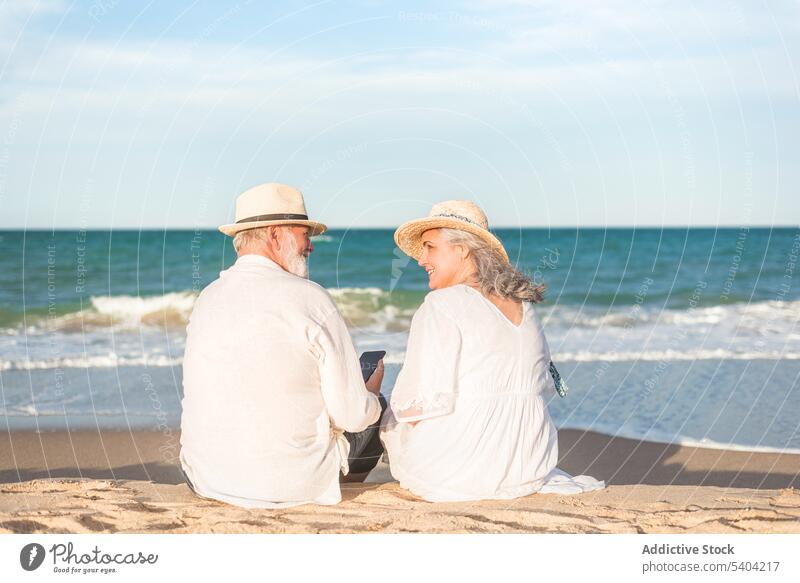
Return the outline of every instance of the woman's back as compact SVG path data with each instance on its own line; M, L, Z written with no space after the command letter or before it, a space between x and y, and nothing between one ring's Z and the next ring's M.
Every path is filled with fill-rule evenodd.
M551 381L548 373L549 351L538 318L531 304L524 304L522 322L516 326L492 303L476 289L461 284L431 292L413 320L405 364L399 375L392 396L392 410L398 420L420 419L415 425L390 421L383 433L393 473L405 487L429 500L464 500L486 498L513 498L537 491L557 462L557 435L541 395Z
M459 375L462 393L506 393L510 391L526 393L540 393L548 387L549 349L539 320L533 305L527 302L522 302L522 321L517 325L513 324L502 311L476 289L463 284L433 292L429 295L441 294L435 305L440 309L446 310L456 318L462 335L462 354L459 364Z

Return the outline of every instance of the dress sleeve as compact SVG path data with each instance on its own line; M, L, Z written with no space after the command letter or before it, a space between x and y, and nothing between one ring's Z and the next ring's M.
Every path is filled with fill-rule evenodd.
M412 319L404 364L399 374L391 396L391 407L397 422L411 422L449 414L454 410L458 383L458 370L461 348L461 332L456 322L427 298Z
M533 305L530 303L529 308L532 312L537 332L537 337L535 343L536 346L533 375L535 385L539 394L551 391L556 394L555 381L550 370L550 364L552 360L549 344L544 331L543 325Z
M331 299L328 313L319 327L313 345L319 359L319 369L322 396L334 427L350 432L360 432L380 418L381 406L378 396L369 392L364 383L358 357L348 330L340 313Z

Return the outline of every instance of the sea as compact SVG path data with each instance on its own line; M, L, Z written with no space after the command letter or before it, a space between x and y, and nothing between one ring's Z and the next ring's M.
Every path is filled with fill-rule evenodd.
M746 450L800 452L800 228L622 228L496 229L516 266L547 286L545 301L537 305L554 360L570 389L566 397L548 396L548 405L556 425L660 442ZM154 429L180 426L185 328L198 293L236 260L230 239L215 230L56 230L0 231L0 427L10 430L97 429ZM387 350L384 393L389 394L403 361L411 318L428 291L426 272L396 248L391 229L331 230L314 239L309 277L330 290L346 320L357 350Z

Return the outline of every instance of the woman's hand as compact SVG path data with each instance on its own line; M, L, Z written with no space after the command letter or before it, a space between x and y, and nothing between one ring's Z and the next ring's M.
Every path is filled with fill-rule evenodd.
M384 374L384 368L383 359L381 358L378 362L375 370L367 380L365 383L367 390L375 394L379 394Z

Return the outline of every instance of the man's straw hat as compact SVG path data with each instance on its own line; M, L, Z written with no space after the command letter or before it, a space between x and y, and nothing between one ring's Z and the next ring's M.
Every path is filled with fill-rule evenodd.
M488 229L488 220L482 209L473 202L462 200L452 200L435 204L426 218L417 219L404 223L395 231L394 239L399 248L405 253L418 260L422 252L421 236L426 230L440 228L450 228L469 232L481 238L491 247L498 251L507 262L509 257L502 244Z
M220 226L219 230L226 235L233 236L240 231L262 227L281 225L305 225L311 228L310 235L319 235L327 229L326 225L309 220L306 210L302 194L298 189L284 184L274 183L265 183L252 188L239 195L236 200L235 223Z

